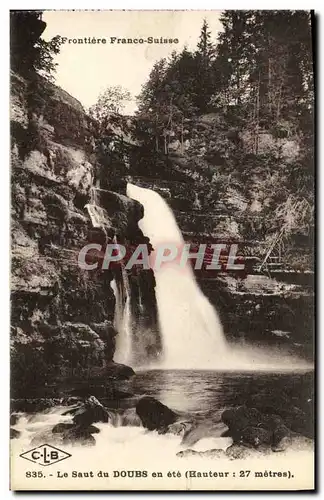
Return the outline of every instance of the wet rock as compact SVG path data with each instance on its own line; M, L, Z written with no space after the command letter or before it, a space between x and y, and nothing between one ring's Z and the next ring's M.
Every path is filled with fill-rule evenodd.
M95 417L92 411L85 408L79 408L75 414L74 413L73 421L77 426L81 426L85 428L92 424L95 420Z
M134 370L130 367L129 366L117 363L111 363L106 366L105 371L105 376L108 378L119 380L126 380L130 378L135 374Z
M109 413L103 408L84 408L76 412L73 418L74 423L82 427L89 427L92 423L97 422L109 422Z
M275 429L273 434L272 451L277 452L285 451L290 445L292 441L291 436L291 432L286 426L282 425L280 426L279 426Z
M75 396L67 396L69 397L62 398L62 400L61 404L64 406L69 406L77 404L81 402L79 397Z
M70 410L74 412L73 423L83 428L88 428L92 423L97 422L109 422L109 412L94 396L90 396L90 397L86 399L82 407L77 408L76 411Z
M60 405L60 398L31 398L25 399L20 398L16 399L11 399L11 409L15 412L38 413L48 408L51 408L55 406Z
M167 431L173 434L182 436L183 437L182 444L190 445L193 444L189 440L184 442L184 441L190 432L195 426L195 422L193 421L182 421L180 420L168 426ZM194 442L196 442L195 439Z
M74 415L79 409L80 411L81 406L80 405L73 407L69 408L65 411L62 414L62 416L70 415Z
M266 404L259 402L257 397L252 398L256 407L264 414L277 414L281 417L284 424L290 429L295 432L303 434L311 438L314 436L313 413L314 415L313 400L311 397L300 400L299 406L293 405L291 395L287 393L283 390L283 392L275 396L271 395L267 395L266 400ZM313 383L313 379L308 380L310 376L306 373L304 377L296 382L297 386L295 389L296 393L303 393L304 391L303 387ZM300 384L304 384L301 388Z
M229 428L228 434L233 437L234 443L242 443L252 447L268 446L273 445L275 448L279 443L289 432L281 416L273 413L263 413L255 408L249 408L245 406L241 407L225 410L221 417L223 422L227 424Z
M96 441L89 430L89 428L86 429L79 426L74 426L74 427L64 433L62 442L66 444L80 444L86 446L92 446L96 444Z
M313 416L311 409L305 406L305 410L295 406L290 405L289 409L280 409L280 414L281 414L286 425L292 430L297 433L305 434L308 437L313 437L314 433Z
M212 458L222 458L226 456L225 453L225 451L221 449L210 449L212 450L207 450L203 452L199 452L201 457L202 456Z
M21 433L15 429L11 428L10 429L10 439L15 439L19 438Z
M272 442L273 433L269 430L261 427L253 427L249 426L244 429L241 434L241 441L245 444L250 445L257 448L261 445L270 445Z
M255 408L247 408L245 405L240 407L226 410L222 413L221 420L227 425L232 432L238 433L244 429L249 426L256 426L260 423L261 419L261 413Z
M94 396L89 396L84 402L85 407L88 408L99 408L97 407L103 408L103 406L98 399Z
M176 454L177 457L184 458L192 456L196 456L199 455L199 452L196 451L191 449L189 449L181 451Z
M272 445L271 449L272 449L273 452L281 452L286 450L291 444L291 438L289 437L283 437L277 445Z
M114 390L112 394L112 399L115 400L128 399L134 396L135 395L130 392L118 390Z
M153 397L146 396L139 401L136 406L136 411L141 420L144 427L150 430L157 430L161 433L165 433L167 431L167 427L177 421L178 416L173 411Z
M261 414L261 420L260 422L264 428L271 430L275 430L275 429L284 425L284 423L283 419L279 415L271 413L272 414Z
M220 438L227 426L222 422L216 423L205 421L201 422L189 421L185 423L186 427L184 432L183 439L181 444L188 446L192 446L198 442L202 439L207 438Z
M231 433L229 429L227 428L221 435L221 437L231 437Z
M141 419L136 412L136 408L129 408L124 411L121 417L122 419L122 426L132 426L141 427L142 423Z
M225 455L231 460L241 460L245 459L250 458L257 455L257 457L261 451L264 455L270 452L270 449L267 450L265 447L261 447L260 449L256 450L243 445L244 444L233 444L226 449Z
M218 449L214 449L203 451L196 451L191 449L187 449L179 452L175 455L178 457L183 458L194 456L204 457L213 458L224 458L226 455L224 451L225 450Z
M75 426L73 423L59 423L54 426L52 430L52 433L62 433L67 431L68 430L69 430Z
M100 429L93 425L89 425L87 428L80 426L76 425L73 423L60 423L53 427L52 432L54 434L63 434L63 439L71 437L71 440L75 436L87 436L90 434L100 433Z
M100 432L100 429L97 427L93 425L91 425L88 427L88 431L92 434L95 434Z

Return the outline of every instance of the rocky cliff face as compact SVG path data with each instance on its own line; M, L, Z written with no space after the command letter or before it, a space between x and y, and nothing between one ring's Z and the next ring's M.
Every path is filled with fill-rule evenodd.
M173 210L186 241L192 243L237 242L240 253L255 263L263 259L269 245L264 225L265 215L276 202L270 187L277 183L262 171L261 159L245 156L246 164L234 171L227 166L236 147L249 147L249 138L222 129L215 114L199 117L187 123L181 141L174 137L169 144L167 154L154 154L140 137L137 120L115 115L110 117L103 137L95 122L86 115L80 103L64 91L39 79L36 93L22 77L12 72L11 128L12 134L12 374L14 397L28 396L36 379L43 378L45 386L61 378L113 375L117 369L113 362L117 332L114 327L115 298L110 283L113 278L121 291L126 287L121 269L85 271L78 266L78 253L86 243L97 242L104 245L115 240L128 246L149 242L137 227L143 215L143 206L125 196L127 181L156 190L166 199ZM228 338L293 344L312 355L312 283L293 281L261 277L198 274L197 278L203 290L219 312ZM133 271L127 278L132 299L135 339L139 356L155 358L161 346L157 325L157 312L152 271ZM280 143L264 137L259 148L279 148L289 162L296 150L290 139ZM222 147L212 142L216 129L220 131ZM139 336L144 330L148 338L144 346Z
M115 277L113 271L85 271L78 266L78 253L85 244L95 241L107 243L115 238L119 241L137 243L143 236L136 225L143 214L142 205L118 193L106 191L101 193L100 202L106 214L106 227L94 228L89 211L84 207L93 201L93 181L96 172L100 171L94 154L96 125L85 113L80 103L64 91L39 79L38 86L40 106L30 105L30 83L13 72L11 78L12 99L11 103L12 197L11 235L12 239L12 308L11 312L12 372L12 397L29 396L35 381L43 380L46 385L61 377L77 376L88 377L104 373L107 368L111 369L115 346L116 331L113 325L115 298L109 282Z
M311 236L296 238L293 254L286 240L276 247L272 245L276 235L273 222L281 200L289 197L289 193L283 193L287 172L299 153L299 137L290 133L282 137L260 132L258 154L250 154L252 146L249 135L243 131L229 130L219 113L210 113L187 121L169 137L167 155L156 151L149 156L144 140L131 165L130 171L132 183L158 191L172 208L186 242L194 244L233 243L238 244L238 254L244 257L245 271L241 275L226 273L197 272L197 278L201 288L219 312L228 339L254 342L284 344L303 354L312 357L313 297L311 263ZM262 269L257 271L271 247L273 251ZM271 153L272 163L267 166L267 157ZM293 266L295 256L297 265ZM285 255L289 247L289 256Z

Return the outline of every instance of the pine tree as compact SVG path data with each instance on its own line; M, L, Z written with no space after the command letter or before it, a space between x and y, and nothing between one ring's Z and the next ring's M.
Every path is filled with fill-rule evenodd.
M208 26L206 19L204 19L197 47L196 55L200 60L201 67L203 67L207 70L209 69L215 54L215 48L211 40L211 33Z
M196 93L196 105L201 112L207 111L208 103L213 92L212 63L215 56L215 48L211 39L211 34L206 19L204 19L195 55L197 66L197 79L195 91Z

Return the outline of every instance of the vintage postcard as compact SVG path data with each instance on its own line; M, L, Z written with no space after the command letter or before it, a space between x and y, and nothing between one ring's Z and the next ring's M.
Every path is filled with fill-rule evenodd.
M14 10L10 11L11 144L11 345L10 482L12 490L275 491L314 490L314 205L314 80L313 57L314 13L300 10L151 11L121 10Z

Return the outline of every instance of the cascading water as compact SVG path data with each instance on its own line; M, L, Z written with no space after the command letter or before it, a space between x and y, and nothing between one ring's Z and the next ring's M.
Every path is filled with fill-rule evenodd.
M116 279L112 280L110 284L115 296L115 303L114 326L118 333L116 337L116 348L114 356L114 360L119 363L131 364L133 351L132 344L133 337L132 336L131 298L129 283L126 271L122 267L122 282L117 283Z
M294 355L273 349L263 348L255 346L229 345L226 341L220 320L214 308L199 288L190 264L183 267L176 264L166 263L156 267L154 271L156 283L156 295L163 352L158 367L168 369L210 369L224 371L280 371L306 369L312 368L312 364ZM145 236L149 238L154 250L151 257L155 258L156 250L160 245L176 245L179 250L184 244L184 240L171 209L159 194L149 189L139 187L128 183L127 188L127 195L141 203L144 207L144 216L139 223L140 228Z
M115 296L115 302L114 325L118 333L116 340L116 348L114 358L115 362L130 364L132 361L133 348L132 343L132 328L131 305L131 295L128 277L125 268L121 264L120 273L113 279L110 284ZM108 216L104 209L100 206L100 202L98 198L98 193L100 189L98 185L91 188L91 198L90 203L85 206L88 212L93 228L100 228L107 236L106 227L109 222ZM118 244L116 237L114 237L113 243Z
M265 371L312 368L312 365L289 353L263 347L236 345L228 345L225 339L221 323L215 310L198 286L190 264L181 266L177 262L159 265L154 270L156 284L155 288L161 338L158 343L156 332L142 324L141 317L137 321L137 326L133 326L132 311L132 298L131 289L126 269L122 265L110 284L116 297L115 314L115 327L118 332L116 339L115 361L136 366L172 369L196 369ZM157 248L172 245L182 250L184 240L171 209L160 195L152 190L138 187L129 183L127 187L127 195L144 205L144 216L138 224L144 235L148 237L154 249L151 256L153 263ZM100 205L97 195L98 187L93 187L91 195L91 203L86 205L93 227L102 229L105 234L111 222L107 213ZM150 353L153 349L154 357ZM138 303L141 305L141 296Z
M159 321L163 342L163 355L162 364L164 368L181 368L185 369L213 367L217 367L219 359L225 357L227 350L227 346L220 321L216 312L208 300L201 291L196 281L190 263L182 267L176 264L168 264L154 270L156 282L156 296L158 305ZM172 211L160 195L152 190L138 187L129 183L127 187L127 195L141 203L144 207L144 217L139 223L140 228L149 239L155 250L161 244L172 244L181 249L184 244L183 238Z

